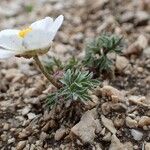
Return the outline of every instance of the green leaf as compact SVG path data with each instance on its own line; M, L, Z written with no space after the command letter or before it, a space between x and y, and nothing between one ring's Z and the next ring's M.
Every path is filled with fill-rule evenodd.
M49 57L43 61L45 68L49 71L47 72L54 73L55 70L62 70L63 69L63 65L61 61L58 59L54 57Z
M121 54L121 52L123 47L122 40L122 36L121 38L117 36L113 35L104 34L100 36L99 37L94 39L94 40L87 44L86 49L86 53L85 57L83 61L83 63L85 66L86 67L95 68L96 70L100 70L100 72L104 70L110 70L112 63L112 62L107 56L108 53L112 53Z
M68 69L64 74L63 78L60 80L63 85L63 86L60 90L55 93L50 94L48 97L48 104L50 104L50 105L59 100L59 98L63 98L65 100L78 100L85 101L90 100L90 97L88 91L93 89L98 85L101 83L98 80L92 79L92 73L90 73L86 71L83 72L77 69L72 69L74 70Z

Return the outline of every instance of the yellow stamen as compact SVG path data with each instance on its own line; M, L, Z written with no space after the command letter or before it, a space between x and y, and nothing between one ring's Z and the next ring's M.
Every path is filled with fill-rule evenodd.
M19 32L19 36L23 38L30 32L33 30L31 29L33 28L29 27L25 29L24 29Z

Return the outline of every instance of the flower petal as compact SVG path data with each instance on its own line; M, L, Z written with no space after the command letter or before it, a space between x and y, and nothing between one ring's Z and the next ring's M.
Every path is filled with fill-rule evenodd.
M29 33L28 33L26 37L25 37L23 41L23 45L27 50L27 51L43 49L50 47L51 41L50 37L50 33L48 32L46 32L42 30L33 30Z
M49 29L54 31L57 32L60 27L61 26L64 19L64 17L65 16L61 15L57 17L54 22L51 28Z
M0 47L0 59L6 59L11 57L15 55L15 52L10 51L5 49L1 49Z
M50 26L51 28L52 22L53 24L53 19L51 17L47 17L41 20L35 21L37 22L32 23L30 27L37 30L47 30Z
M19 30L15 30L7 29L8 30L4 30L0 32L0 47L2 47L6 49L13 50L17 51L22 50L24 49L22 45L22 38L21 38L18 36L19 32Z
M50 31L50 36L51 34L50 39L53 40L58 30L62 24L63 20L64 20L64 16L62 15L61 15L57 17L52 25L48 31L49 33Z

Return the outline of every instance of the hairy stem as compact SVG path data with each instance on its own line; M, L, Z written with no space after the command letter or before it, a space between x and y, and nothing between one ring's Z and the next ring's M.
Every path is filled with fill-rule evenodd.
M60 87L61 89L61 84L57 81L54 79L54 77L47 73L47 72L39 59L37 55L36 54L33 58L35 61L37 65L41 71L45 76L55 87L59 89Z

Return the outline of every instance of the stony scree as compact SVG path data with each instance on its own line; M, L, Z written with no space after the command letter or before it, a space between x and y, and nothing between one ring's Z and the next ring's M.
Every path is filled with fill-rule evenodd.
M145 150L150 150L150 118L150 101L149 97L150 81L149 75L150 62L149 35L150 31L149 10L149 0L135 1L127 1L119 0L115 1L103 0L75 0L62 1L56 0L24 1L18 0L12 1L0 0L0 30L13 28L17 29L21 29L25 28L35 21L48 16L56 18L60 13L66 17L62 27L59 31L48 54L44 56L39 56L42 62L49 56L54 56L61 59L64 63L72 56L76 58L83 59L85 52L85 44L94 37L96 37L104 33L110 33L118 35L124 39L124 46L122 55L116 57L111 53L112 65L114 72L114 79L101 80L101 84L91 95L92 101L87 101L86 112L80 112L79 107L73 110L81 115L76 115L77 122L66 113L67 108L60 109L55 114L55 109L49 110L45 105L47 95L55 90L53 86L47 82L45 78L35 66L33 59L28 59L13 57L7 60L0 60L0 150L9 149L14 150L18 149L29 150L39 149L37 150L80 149L94 149L102 150L107 149L136 150L140 149Z

